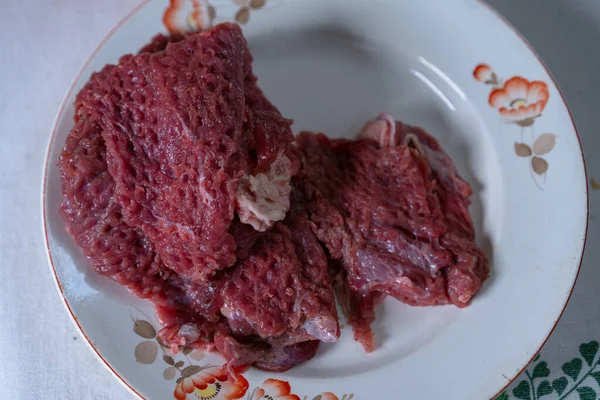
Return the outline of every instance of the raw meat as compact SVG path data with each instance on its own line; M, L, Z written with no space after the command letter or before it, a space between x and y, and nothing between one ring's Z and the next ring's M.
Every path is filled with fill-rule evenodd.
M75 123L58 161L64 198L60 211L68 230L98 273L108 276L154 304L162 327L158 336L174 353L183 348L217 349L227 360L231 375L250 365L273 371L284 371L315 356L320 342L336 342L340 333L333 289L359 340L369 352L373 347L374 306L388 294L410 305L454 304L464 308L489 274L487 261L474 242L474 229L467 209L472 188L459 177L453 164L436 141L420 129L396 122L387 113L366 124L359 140L330 140L322 135L302 133L293 146L290 124L260 90L251 68L252 59L238 25L223 24L202 33L158 35L136 55L127 55L93 75L75 99Z
M164 51L123 57L117 67L113 68L87 106L98 114L107 151L108 168L115 181L115 199L121 205L123 217L128 225L140 228L156 248L163 261L170 269L191 280L208 279L217 271L235 264L236 240L229 231L237 204L242 204L241 222L261 221L255 227L265 231L277 219L283 219L288 202L292 164L286 155L287 146L293 139L290 124L268 101L257 86L251 70L252 59L239 27L234 24L222 24L208 31L188 35L185 39L169 45ZM256 192L237 201L239 184L261 173L269 175L268 182L278 181L267 194ZM275 203L272 213L267 207ZM252 200L261 205L252 207Z
M286 346L303 340L316 339L328 342L337 340L339 333L333 293L327 273L327 261L324 253L309 228L299 228L293 233L283 223L277 225L254 246L248 258L241 260L223 280L221 313L228 318L229 325L234 334L245 336L255 335L279 346Z
M339 337L340 331L333 290L330 282L326 255L313 233L305 209L292 192L292 206L284 223L278 223L257 242L246 259L239 262L224 280L221 302L221 313L227 317L227 327L221 327L215 337L215 344L220 353L230 360L233 367L255 363L260 368L276 371L286 370L298 363L312 358L317 351L319 342L335 342Z
M301 150L302 171L294 180L294 190L301 190L316 235L326 246L333 265L340 266L336 283L338 296L355 329L355 336L369 352L373 347L373 339L369 327L374 318L373 307L385 294L411 305L436 305L452 303L459 307L465 307L487 277L489 271L487 259L475 243L474 230L468 210L471 187L458 176L452 162L435 140L421 129L393 121L389 115L383 114L377 120L367 123L359 140L329 140L323 135L303 133L296 139Z
M329 282L326 256L311 230L302 207L290 214L284 223L278 223L268 232L258 231L235 215L227 230L234 240L235 264L229 269L218 271L207 280L194 280L167 267L152 241L140 227L128 224L121 205L116 199L116 186L107 164L107 150L104 142L106 119L103 109L117 66L110 65L94 75L77 96L75 104L75 126L69 135L57 164L61 173L64 199L61 214L70 233L98 272L129 288L137 296L150 299L154 303L162 328L159 334L161 341L173 351L190 346L210 350L216 346L234 367L247 366L253 363L260 368L282 371L313 357L320 341L335 341L340 336L332 286ZM245 131L247 136L239 139L248 143L248 170L244 170L244 179L257 178L256 192L270 194L272 187L262 188L260 184L271 185L288 192L275 200L289 207L289 201L281 198L289 195L289 179L298 169L297 159L285 149L272 156L265 149L278 147L276 135L281 133L285 140L288 131L271 123L281 115L264 97L252 75L247 75L243 84L248 89ZM159 35L140 52L163 52L169 43L185 40L182 36L163 37ZM123 56L120 66L131 62L132 56ZM252 297L252 304L243 302ZM265 176L269 182L263 182L261 175Z
M251 341L248 343L242 343L229 334L218 331L215 335L215 344L219 351L226 359L231 360L228 365L228 370L233 374L244 366L252 364L261 369L276 372L283 372L302 362L312 359L315 355L319 346L319 341L315 340L302 342L292 345L284 347L274 347L264 343Z
M109 65L99 72L93 74L90 80L78 94L75 103L75 126L69 134L57 164L61 174L64 199L60 211L69 233L83 250L97 272L110 277L130 290L139 297L151 299L165 322L171 323L175 320L188 322L193 321L198 329L202 329L205 336L213 330L209 327L219 320L218 311L206 286L194 287L165 266L153 245L140 230L125 223L122 217L122 208L114 199L115 185L113 177L108 172L106 161L106 148L103 140L98 114L87 106L94 101L101 89L100 83L110 75L116 66ZM153 51L162 51L154 40ZM162 47L170 42L162 38Z

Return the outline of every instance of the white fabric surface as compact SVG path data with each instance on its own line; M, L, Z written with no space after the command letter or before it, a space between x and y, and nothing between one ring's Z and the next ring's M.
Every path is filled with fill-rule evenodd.
M47 263L41 229L40 206L40 186L43 162L50 128L61 101L78 70L89 54L113 26L141 0L114 0L92 1L70 0L3 0L0 9L0 193L0 265L6 277L0 280L0 399L78 399L129 399L133 398L97 361L78 335L56 292ZM498 9L527 37L545 60L566 94L582 137L590 176L600 178L600 160L596 155L600 147L597 117L600 107L600 0L488 0ZM575 357L581 343L600 339L600 309L597 295L600 272L598 267L600 227L596 218L600 205L600 193L591 191L591 219L586 257L577 286L566 312L542 353L554 374L565 361ZM578 399L577 391L567 398Z

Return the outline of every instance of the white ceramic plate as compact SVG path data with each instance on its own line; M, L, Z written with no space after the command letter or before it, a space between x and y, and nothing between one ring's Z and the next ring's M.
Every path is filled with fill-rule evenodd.
M43 214L50 264L68 311L95 353L121 382L143 399L169 399L177 392L192 398L230 399L241 398L320 399L479 399L492 397L508 384L538 351L555 325L569 297L579 268L586 232L587 210L586 176L578 136L563 98L547 70L521 37L486 6L475 0L438 1L398 0L209 0L150 0L126 18L97 49L74 82L57 117L51 139L44 178ZM55 163L72 123L74 97L92 73L123 54L136 51L157 32L165 30L164 17L171 28L201 27L233 19L241 23L255 57L255 71L265 92L286 116L295 119L294 130L324 131L331 136L354 136L363 122L384 110L409 124L420 125L439 139L456 162L460 173L473 185L475 192L472 211L480 243L492 261L492 276L470 307L411 308L389 298L378 310L375 326L378 349L366 355L346 327L338 344L322 345L316 358L281 375L251 369L236 381L221 382L222 393L212 398L217 368L196 368L223 362L217 354L169 355L160 351L153 334L157 323L151 307L108 279L95 275L67 234L57 212L61 198L60 182ZM135 333L132 320L138 320Z

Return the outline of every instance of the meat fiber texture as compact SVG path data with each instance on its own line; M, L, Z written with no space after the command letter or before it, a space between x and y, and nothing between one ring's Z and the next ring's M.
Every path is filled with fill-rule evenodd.
M221 313L227 317L227 327L215 334L215 345L226 358L232 360L230 364L233 368L241 361L247 364L253 363L261 368L276 371L283 371L302 361L312 358L318 349L319 341L334 342L339 338L340 331L333 290L329 278L326 254L312 231L312 227L302 201L292 191L291 208L284 222L276 224L252 249L250 256L238 264L226 278L222 288ZM260 341L252 340L259 336Z
M107 167L107 155L100 115L91 105L105 92L103 85L117 67L113 65L108 65L99 72L92 74L90 80L77 95L75 102L75 126L69 134L57 164L61 174L63 197L60 212L68 231L90 261L98 273L108 276L129 289L139 297L150 299L155 305L164 324L172 325L177 322L193 323L199 332L208 337L212 331L211 326L219 320L210 289L215 284L197 285L183 279L164 264L154 245L138 227L128 225L124 220L122 206L115 200L115 182ZM179 41L183 37L167 37L160 35L141 51L163 51L169 42Z
M366 124L359 140L330 140L322 134L301 133L297 139L302 159L301 172L294 180L294 191L301 191L318 239L326 245L332 266L338 266L336 285L338 297L355 331L355 337L369 351L373 349L373 336L369 327L375 316L373 308L384 296L390 295L407 304L421 306L449 304L464 308L481 287L489 272L488 261L476 244L473 225L468 210L471 187L458 174L454 165L435 139L419 128L396 122L388 114L381 114L379 118Z
M163 119L176 117L190 128L193 110L160 97L168 95L158 87L154 95L144 98L132 87L143 82L156 82L161 72L156 63L166 63L165 54L185 58L195 51L205 54L228 52L229 63L251 63L237 26L225 25L202 34L166 37L159 35L136 56L123 56L118 66L109 65L92 77L75 99L75 126L69 134L58 162L64 198L60 211L68 231L98 272L129 288L133 293L154 303L163 328L159 333L162 341L174 351L184 347L214 348L213 341L232 366L244 366L254 363L265 369L284 370L315 355L320 340L335 341L339 335L333 292L327 273L327 258L308 225L306 215L300 212L264 233L232 216L224 219L228 229L225 233L233 240L232 253L233 267L215 269L200 279L188 269L166 264L151 234L159 235L158 228L148 229L148 221L140 221L156 199L142 196L136 206L122 200L130 188L118 189L137 173L144 191L158 191L158 183L165 183L166 191L179 172L188 173L188 187L204 181L189 179L206 173L204 159L185 152L185 147L204 141L196 148L221 167L213 175L230 174L229 179L241 181L253 176L276 175L275 183L281 186L281 174L291 175L291 170L274 175L272 166L294 168L293 161L281 163L290 139L289 124L261 92L248 66L230 68L237 71L228 91L237 91L240 123L228 120L238 144L219 136L213 137L195 122L198 129L172 132ZM199 97L196 112L206 112L203 120L217 131L222 125L200 107L212 107L214 113L227 105L220 100L209 100L200 93L193 92ZM212 199L230 203L207 208L207 212L231 207L237 203L236 189L224 190L212 194ZM180 172L177 163L170 165L157 164L161 155L189 161L187 170ZM123 160L109 151L123 151L119 141L125 141L130 158ZM132 90L118 102L114 97L121 84ZM202 65L197 63L196 77L210 79L216 72L201 74ZM136 72L134 65L156 66L154 72L143 68ZM210 238L196 235L201 231L192 229L190 235L199 240ZM160 123L145 124L153 114ZM252 304L243 303L245 293L252 299ZM174 90L172 96L193 96ZM169 111L154 110L159 103ZM125 174L120 163L132 168ZM219 153L222 143L230 150ZM224 86L223 78L215 77L215 81ZM133 76L128 82L123 77L129 73ZM160 149L164 141L170 150ZM200 192L191 192L197 201ZM180 202L174 206L192 207ZM147 217L156 225L159 219ZM218 42L219 50L209 47ZM240 92L240 81L247 94ZM169 88L180 87L172 81ZM150 53L163 56L152 59ZM256 281L255 276L271 284ZM197 168L195 173L191 165L194 161ZM153 75L148 78L139 71ZM143 173L142 165L150 169Z
M115 181L114 198L121 205L123 218L128 225L139 228L154 245L162 260L170 269L191 280L207 280L217 271L235 264L236 241L230 230L237 206L241 221L252 223L257 230L266 231L274 221L283 219L289 203L289 182L293 166L286 154L287 145L293 140L290 124L262 94L251 71L252 58L239 27L233 24L222 24L207 31L190 35L158 52L124 56L105 78L99 81L93 97L85 98L83 106L99 119L105 145L108 169ZM160 40L155 40L148 48L161 46Z

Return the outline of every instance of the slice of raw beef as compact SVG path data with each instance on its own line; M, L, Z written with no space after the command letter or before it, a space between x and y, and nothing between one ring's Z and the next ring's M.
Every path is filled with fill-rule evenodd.
M359 140L331 140L320 134L302 133L297 139L302 159L301 172L294 180L294 190L301 191L316 235L326 246L333 265L339 266L336 282L338 296L355 330L355 335L368 351L373 349L373 341L369 326L374 319L373 307L385 294L411 305L437 305L451 303L463 308L479 290L489 271L487 259L475 243L474 230L468 210L471 187L458 176L454 165L435 140L421 129L395 121L383 113L377 120L367 123Z
M221 312L228 319L215 336L215 346L230 362L231 366L255 364L259 368L276 371L284 371L299 363L312 358L318 349L319 341L336 342L340 333L333 289L330 281L326 255L312 231L306 212L292 192L292 203L290 211L284 223L278 223L253 246L247 258L239 262L225 277L220 302Z
M204 337L212 335L212 326L219 321L219 314L208 285L197 287L183 279L164 265L154 246L139 228L128 226L123 219L121 206L114 199L115 183L107 168L105 147L98 112L88 107L101 92L102 81L106 79L116 67L109 65L99 72L92 75L90 80L78 94L75 101L75 125L69 134L57 164L61 175L64 200L59 211L68 231L90 261L96 271L115 280L126 287L139 297L151 299L159 312L159 316L166 321L192 322ZM141 51L162 51L170 42L181 38L160 36Z
M236 263L229 269L218 271L209 279L197 281L181 275L166 266L152 242L139 227L129 225L123 217L123 209L115 199L115 182L107 166L103 132L102 113L98 111L98 102L102 100L116 66L109 66L93 76L78 95L75 104L75 126L68 136L58 164L62 176L64 200L60 211L69 232L90 260L97 272L110 277L129 288L133 293L154 303L162 328L159 333L160 341L175 352L184 347L198 347L211 351L216 346L230 362L230 366L246 366L255 363L258 367L273 370L284 370L313 357L320 341L335 341L340 336L332 288L329 280L325 253L312 232L303 208L296 206L284 223L278 223L267 232L262 232L234 217L229 228L235 243ZM278 113L256 85L256 79L250 74L243 83L249 90L249 108L260 114ZM277 170L281 154L269 161L266 152L257 152L252 163L255 178ZM184 38L158 36L141 52L161 52L170 43ZM253 140L269 141L273 133L260 120L255 120ZM289 161L290 174L297 170L297 161ZM265 171L260 164L266 162L277 167ZM277 172L272 183L280 184L280 176ZM291 154L287 154L288 160L297 160Z
M287 148L293 137L289 128L291 121L283 118L258 88L251 69L252 59L239 27L234 24L221 24L207 31L187 35L184 39L170 45L163 51L123 57L104 80L99 81L100 86L86 105L98 117L107 151L106 162L115 182L114 197L121 206L124 220L129 225L140 229L152 242L163 261L170 269L191 280L208 279L216 272L235 263L236 241L229 230L237 208L240 222L251 224L256 230L265 231L277 220L282 220L289 205L290 180L293 164L287 156Z

